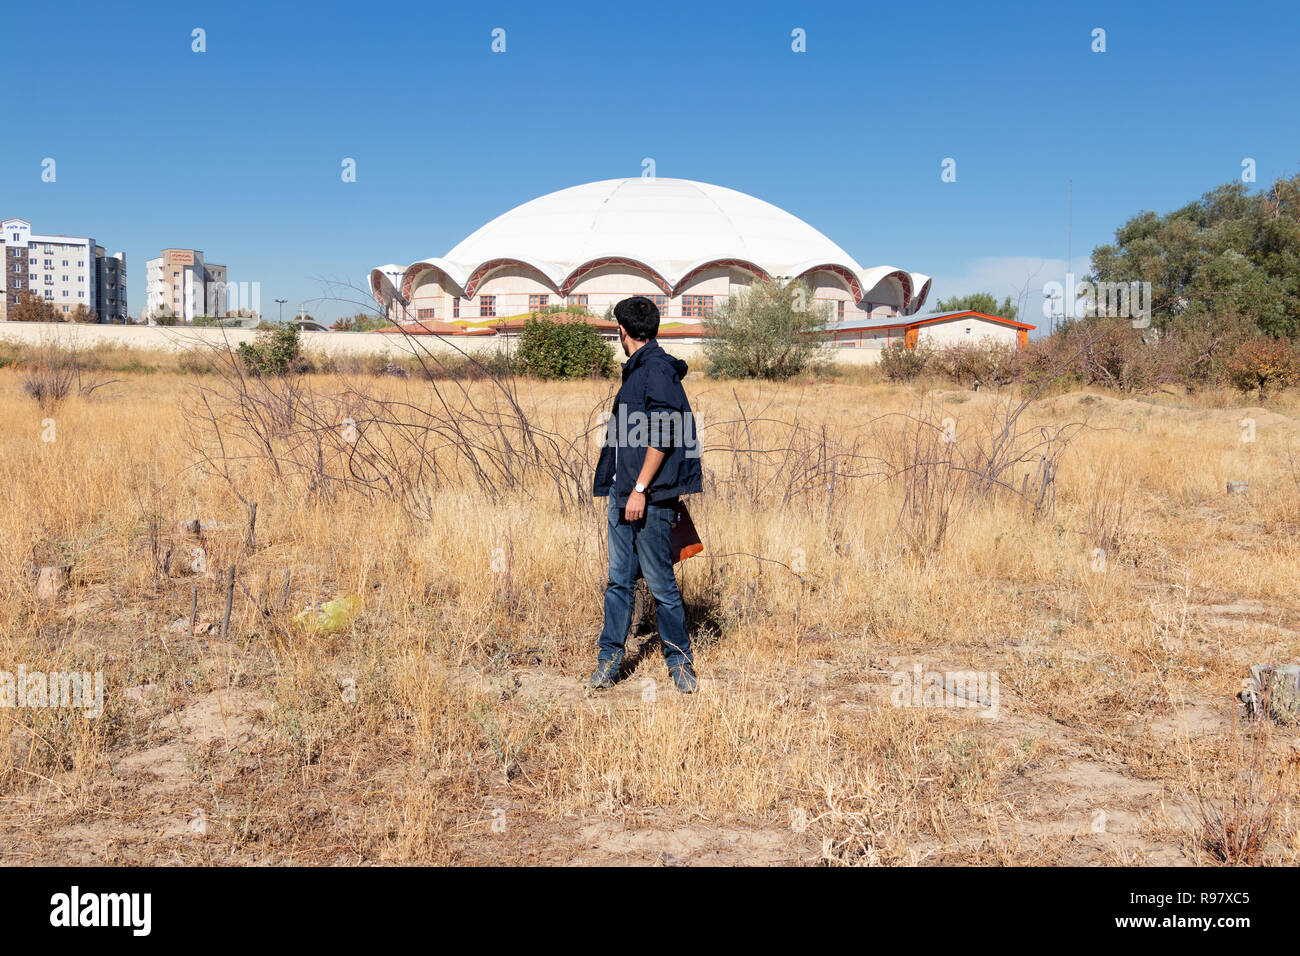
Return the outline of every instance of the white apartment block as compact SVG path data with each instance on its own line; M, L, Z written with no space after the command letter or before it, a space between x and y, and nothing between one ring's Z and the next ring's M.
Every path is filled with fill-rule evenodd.
M126 316L126 262L124 254L118 253L111 257L91 238L33 234L29 221L13 218L0 221L0 245L3 249L4 282L0 302L0 320L8 319L8 308L22 296L29 293L45 299L61 314L68 315L81 306L95 313L101 322L124 321ZM101 289L101 275L105 283Z
M198 316L222 316L228 309L227 282L227 266L204 262L203 251L191 249L163 249L161 257L146 262L147 303L144 316L146 320L157 315L175 316L179 321L191 322Z

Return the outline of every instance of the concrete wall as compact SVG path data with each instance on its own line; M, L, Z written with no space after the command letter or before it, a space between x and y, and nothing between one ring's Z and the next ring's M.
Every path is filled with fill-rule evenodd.
M220 344L224 340L233 344L255 340L256 330L93 324L5 322L0 322L0 340L36 345L54 342L67 346L90 347L100 344L178 353ZM412 342L402 335L373 332L349 333L335 332L303 332L300 339L304 347L315 353L337 356L385 355L396 356L413 354ZM503 348L513 348L515 344L497 336L443 338L436 336L421 336L415 341L435 354L493 352ZM854 365L873 364L879 357L878 349L836 349L834 358L839 364ZM667 351L695 366L702 364L702 346L665 340L663 344ZM617 357L622 360L621 352L616 348Z

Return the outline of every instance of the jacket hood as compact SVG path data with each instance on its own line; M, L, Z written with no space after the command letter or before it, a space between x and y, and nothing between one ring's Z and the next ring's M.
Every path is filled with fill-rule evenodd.
M656 361L666 364L676 374L679 379L684 379L688 371L688 365L684 360L675 357L664 351L655 339L637 352L648 352L643 360L647 362Z

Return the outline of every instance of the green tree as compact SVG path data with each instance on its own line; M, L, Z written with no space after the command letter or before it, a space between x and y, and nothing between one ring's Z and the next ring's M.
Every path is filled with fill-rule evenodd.
M393 326L395 324L384 316L361 312L350 316L340 317L329 327L336 331L371 331Z
M1252 316L1257 329L1267 335L1295 337L1300 331L1300 177L1280 179L1267 189L1251 195L1244 184L1235 182L1216 188L1201 198L1163 216L1149 211L1140 212L1117 230L1115 243L1097 247L1092 254L1093 282L1151 282L1152 324L1161 332L1222 323L1226 317L1241 314Z
M609 377L613 375L615 366L613 349L594 326L582 321L556 321L548 318L532 317L525 321L516 358L519 366L523 372L547 379L573 379L594 376Z
M810 288L801 281L762 280L733 295L704 320L704 351L709 375L715 377L785 379L808 370L827 360L821 348L826 338L831 312L827 305L814 303Z
M1013 320L1017 319L1018 310L1009 296L1004 298L1003 303L999 306L994 295L982 292L939 300L935 308L938 312L975 311L990 315L994 315Z

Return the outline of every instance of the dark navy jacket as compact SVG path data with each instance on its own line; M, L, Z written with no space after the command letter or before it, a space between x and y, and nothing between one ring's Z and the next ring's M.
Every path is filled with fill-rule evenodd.
M644 462L646 448L651 446L665 452L664 462L646 490L648 503L656 503L702 490L699 435L681 380L687 375L687 363L666 353L654 338L632 354L622 368L622 382L614 401L604 444L595 470L594 497L612 496L619 507L623 507L632 492Z

